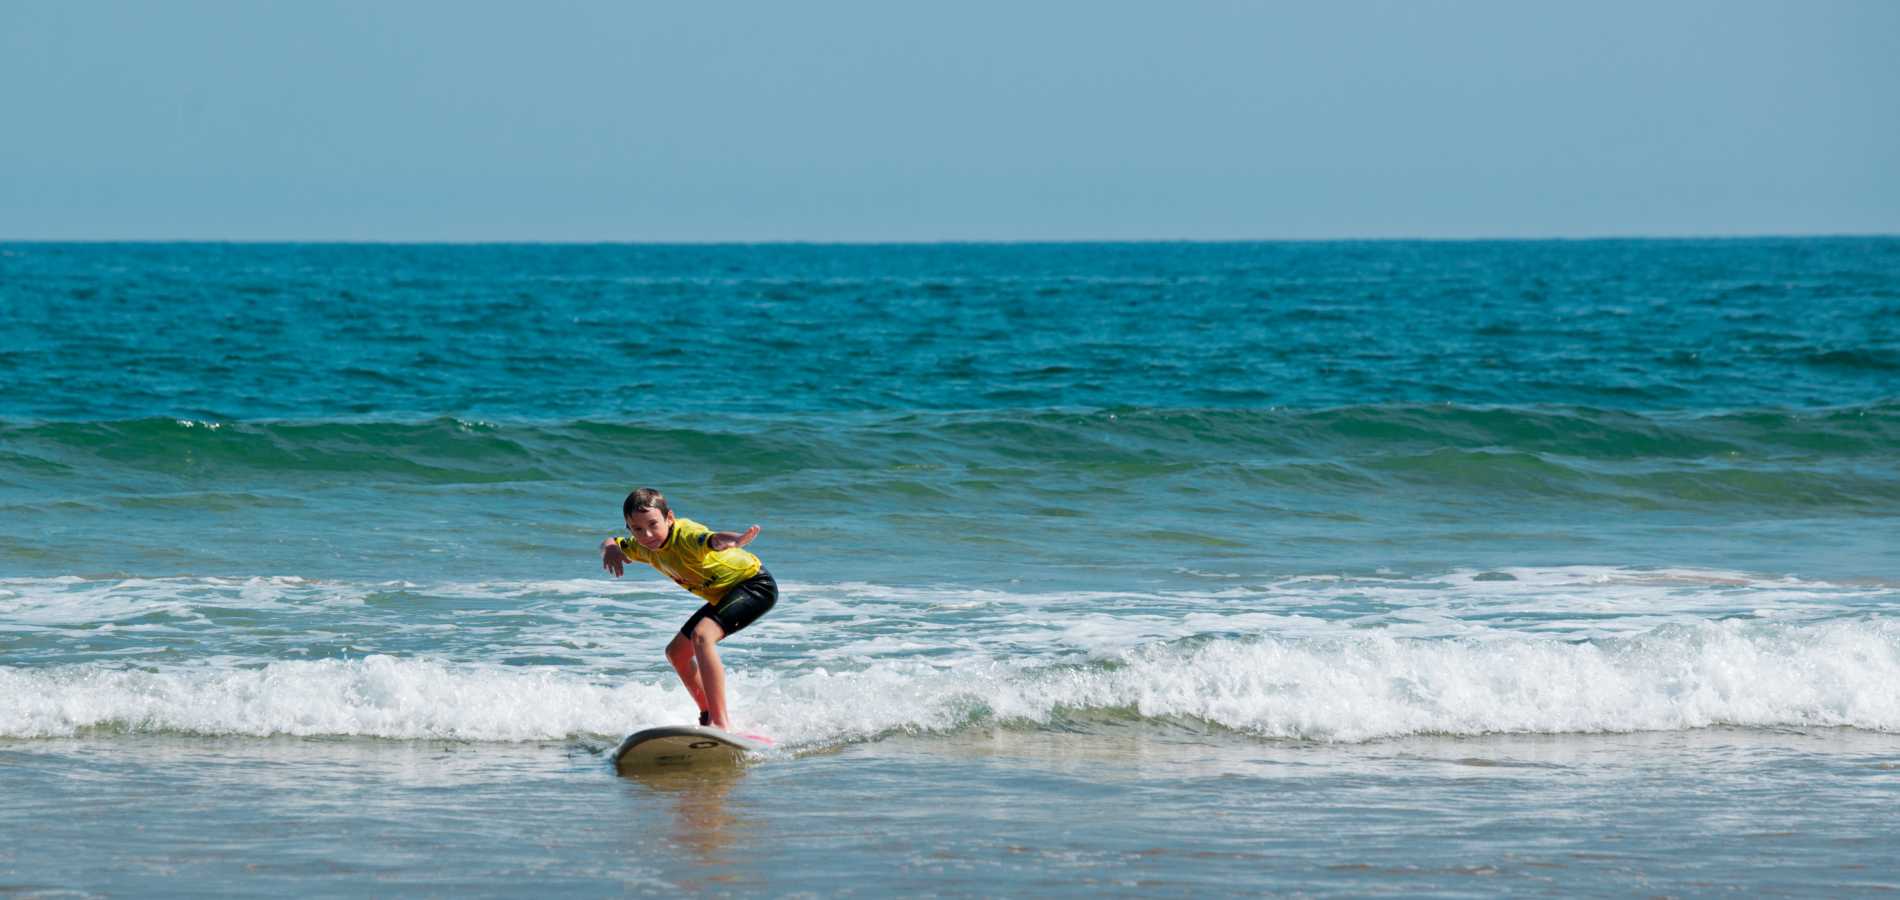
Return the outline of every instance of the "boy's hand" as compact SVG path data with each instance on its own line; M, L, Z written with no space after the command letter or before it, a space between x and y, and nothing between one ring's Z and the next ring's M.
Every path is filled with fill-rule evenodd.
M709 548L716 551L745 546L751 542L760 532L760 527L755 524L741 534L736 534L728 532L718 532L709 536L707 542Z
M624 575L624 566L632 560L624 554L615 539L609 538L602 543L603 563L603 569L610 571L617 577Z

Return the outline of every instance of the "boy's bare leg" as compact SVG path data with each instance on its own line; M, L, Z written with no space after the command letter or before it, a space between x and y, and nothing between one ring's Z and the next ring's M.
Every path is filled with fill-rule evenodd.
M694 644L683 635L676 634L666 647L666 655L700 710L709 710L706 697L694 658L695 649Z
M698 680L703 688L704 708L708 710L713 725L723 730L729 730L725 698L725 675L715 644L725 636L723 628L711 618L701 620L694 629L691 645L697 660Z

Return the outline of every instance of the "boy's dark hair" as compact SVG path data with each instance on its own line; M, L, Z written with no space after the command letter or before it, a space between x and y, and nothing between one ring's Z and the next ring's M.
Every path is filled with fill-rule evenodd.
M639 488L628 494L623 503L623 518L630 518L637 510L656 509L664 515L670 515L671 511L664 497L660 491L650 488Z

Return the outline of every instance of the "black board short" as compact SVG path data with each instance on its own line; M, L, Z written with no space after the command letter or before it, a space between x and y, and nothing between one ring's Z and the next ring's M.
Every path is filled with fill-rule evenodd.
M692 615L681 628L679 633L690 640L693 631L700 621L709 617L719 624L727 636L743 629L772 609L779 597L776 582L766 570L761 569L758 574L733 586L718 605L705 604Z

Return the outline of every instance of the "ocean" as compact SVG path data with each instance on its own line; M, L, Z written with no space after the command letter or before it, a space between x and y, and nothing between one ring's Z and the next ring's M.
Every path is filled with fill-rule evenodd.
M25 896L795 894L1840 895L1900 891L1900 238L1013 245L300 245L0 243L0 892ZM598 549L636 486L660 487L680 514L725 531L761 525L755 550L783 587L776 610L722 645L736 727L773 737L776 750L737 770L620 777L607 759L625 733L696 715L660 650L698 602L652 571L602 572Z

